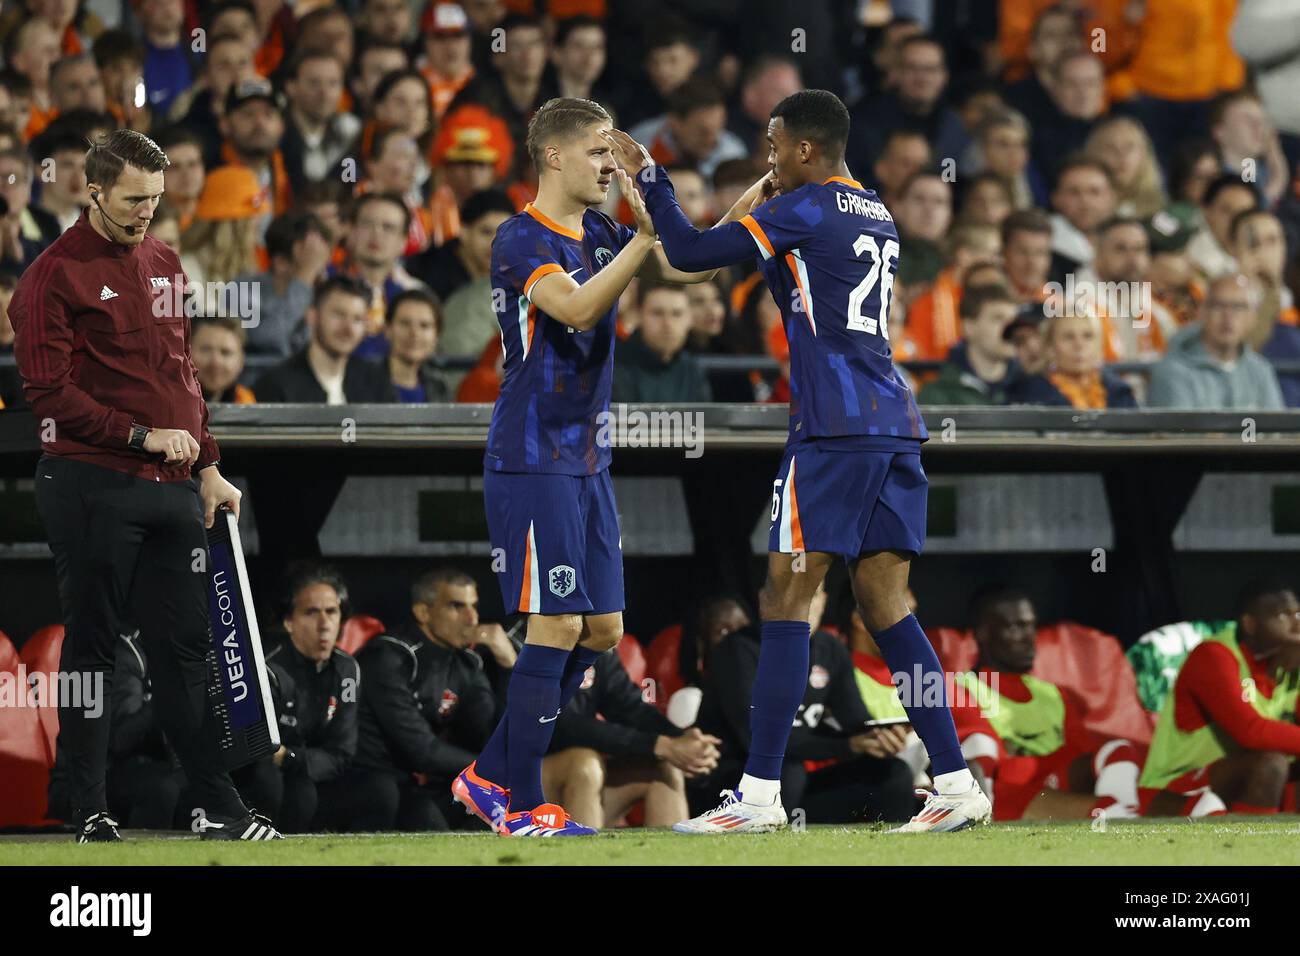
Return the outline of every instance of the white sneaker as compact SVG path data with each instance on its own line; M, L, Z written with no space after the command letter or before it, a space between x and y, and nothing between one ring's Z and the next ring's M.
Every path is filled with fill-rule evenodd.
M724 799L718 807L692 819L674 824L672 828L675 832L695 835L706 834L756 833L770 832L786 827L787 817L778 796L769 807L742 802L733 790L723 790L720 794Z
M918 790L917 794L927 796L924 808L907 823L886 832L893 833L920 832L953 832L989 823L992 811L991 804L978 783L972 783L971 788L964 793L949 795Z

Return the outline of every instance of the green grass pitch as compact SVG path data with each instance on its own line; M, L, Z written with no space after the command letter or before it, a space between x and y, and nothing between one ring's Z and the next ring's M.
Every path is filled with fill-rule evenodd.
M257 844L203 843L192 837L128 833L129 841L116 845L76 846L69 837L0 837L0 865L487 865L667 865L690 866L739 865L1031 865L1035 866L1300 865L1300 816L1265 820L1230 817L1196 821L1110 821L1103 832L1093 831L1087 822L1002 824L955 834L893 835L878 827L817 826L767 835L692 837L661 830L618 830L583 839L508 840L489 834L310 835Z

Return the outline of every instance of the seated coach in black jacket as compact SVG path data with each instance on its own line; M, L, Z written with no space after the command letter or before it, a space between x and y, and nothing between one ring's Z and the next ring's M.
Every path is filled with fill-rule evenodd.
M360 830L446 830L453 827L483 828L483 824L453 807L449 784L475 758L496 725L496 699L480 658L470 645L484 640L483 632L500 626L479 624L477 587L471 576L451 568L423 574L412 586L412 619L403 630L373 638L358 656L363 678L358 753L347 779L356 799L368 807Z
M642 690L631 681L616 652L606 652L591 666L581 687L557 721L550 752L543 762L543 785L548 797L568 809L576 821L598 829L621 818L637 802L645 800L645 826L668 826L689 817L685 778L709 773L717 766L719 740L693 727L683 731L642 698Z
M270 643L264 655L281 738L279 752L236 774L236 782L248 803L270 817L282 832L305 832L314 828L320 805L333 806L340 778L355 754L357 745L360 673L356 659L336 646L341 630L347 598L346 584L334 569L322 566L299 566L290 573L285 614L282 622L285 634Z

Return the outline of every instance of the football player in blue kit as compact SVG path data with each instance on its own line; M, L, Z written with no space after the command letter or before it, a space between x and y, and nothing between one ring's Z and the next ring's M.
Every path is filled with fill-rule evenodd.
M768 129L771 197L737 222L699 232L682 214L668 176L635 141L617 129L607 134L625 171L635 176L669 262L681 270L714 269L755 256L781 313L790 351L791 402L787 447L774 484L767 581L760 595L761 649L751 708L751 740L745 772L735 790L725 790L722 805L673 828L686 833L766 832L784 827L788 820L780 798L780 778L787 740L809 677L809 605L833 560L840 555L848 561L857 606L892 672L909 675L911 688L945 687L938 658L905 601L910 561L923 550L928 483L919 458L927 433L909 388L893 365L888 320L900 241L891 216L874 191L853 179L844 161L850 116L840 99L825 90L805 90L787 97L773 110ZM928 750L936 789L903 831L952 831L987 822L992 809L962 756L947 697L932 691L903 700L910 721Z
M492 246L491 281L505 356L502 386L492 416L484 462L484 498L491 542L506 609L528 614L527 637L511 676L506 712L478 758L453 783L454 798L501 835L535 837L586 835L596 832L572 820L561 806L545 802L540 768L558 715L578 689L589 666L622 637L623 575L619 523L609 470L611 454L602 426L609 409L618 297L637 274L680 283L706 281L714 271L688 274L672 268L656 240L653 224L631 179L613 160L610 115L594 101L557 97L538 109L530 122L526 144L540 178L537 199L499 227ZM616 179L636 218L637 230L622 226L598 210ZM753 206L763 184L759 181L741 198L725 220L738 219Z

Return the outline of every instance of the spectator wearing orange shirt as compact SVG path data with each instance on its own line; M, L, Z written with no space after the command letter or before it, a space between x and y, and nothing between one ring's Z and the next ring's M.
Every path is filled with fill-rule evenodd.
M420 70L429 82L435 116L441 120L456 95L474 78L475 71L471 55L471 43L468 18L459 4L429 0L421 19L424 59Z
M1188 0L1134 3L1129 0L1105 0L1100 5L1109 24L1105 57L1112 69L1118 68L1119 75L1111 79L1111 92L1117 99L1136 94L1128 108L1142 123L1152 139L1158 156L1167 156L1188 131L1205 129L1212 100L1220 93L1240 88L1245 79L1245 66L1232 48L1229 34L1239 0Z
M1046 294L1045 288L1051 270L1052 256L1052 228L1050 219L1040 210L1032 209L1012 213L1003 221L1001 229L1003 266L1015 292L1025 304L1041 304Z
M22 23L11 33L5 48L5 61L8 66L27 79L30 84L29 112L23 123L24 139L29 142L47 126L57 112L52 99L50 80L52 67L60 57L59 39L53 29L43 19L31 19Z
M1001 251L999 234L991 227L960 225L953 228L943 242L946 266L938 275L932 285L917 297L906 312L906 335L910 345L910 354L906 357L922 360L944 360L949 350L961 338L959 311L963 288L963 278L973 265L997 259Z
M1070 312L1051 317L1044 323L1043 338L1046 347L1047 365L1042 374L1029 376L1017 382L1008 395L1008 403L1072 407L1078 409L1132 408L1137 406L1132 390L1126 383L1103 369L1101 334L1096 318L1089 314Z

